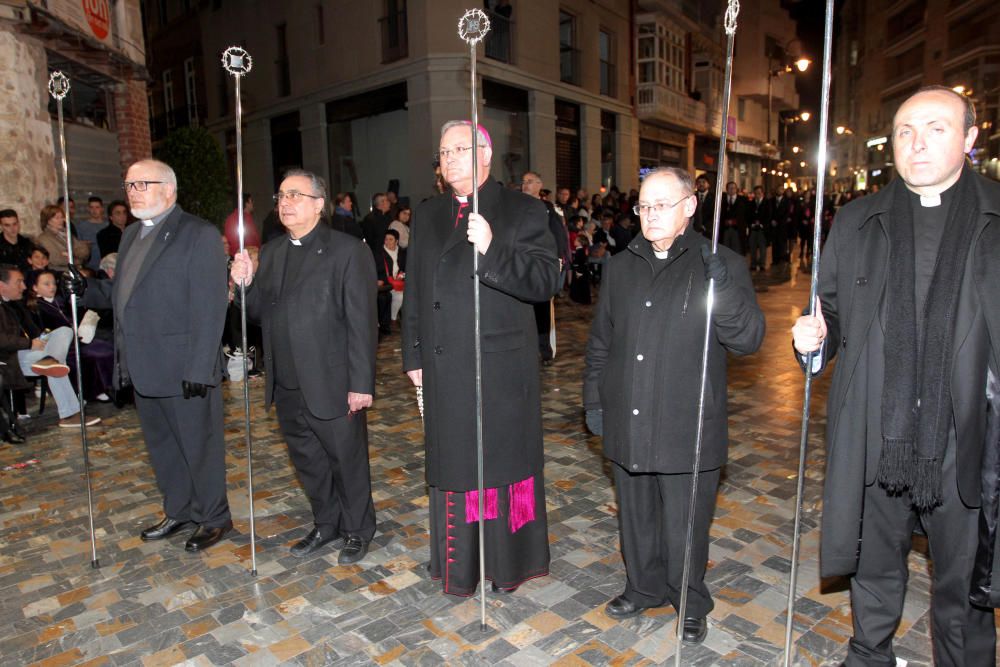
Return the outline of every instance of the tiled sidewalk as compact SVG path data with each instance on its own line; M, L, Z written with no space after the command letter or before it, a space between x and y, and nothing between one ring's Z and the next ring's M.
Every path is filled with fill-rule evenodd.
M587 435L582 423L580 377L590 309L559 299L558 361L542 371L547 464L545 473L552 558L551 576L529 582L513 595L489 599L489 632L479 632L479 600L445 597L423 569L429 553L420 423L411 388L400 371L398 334L380 345L377 401L369 416L378 533L369 555L356 566L338 567L333 549L301 560L288 555L288 546L310 529L309 508L294 476L273 415L262 412L262 383L252 384L258 578L251 578L246 457L240 385L227 387L230 498L237 534L200 556L183 551L183 534L164 543L142 543L137 531L159 518L159 500L133 410L111 411L90 436L101 569L91 570L79 439L63 429L36 427L27 446L0 448L0 467L37 458L38 464L0 472L0 657L2 665L277 665L379 664L628 665L661 664L674 654L674 613L664 608L619 623L604 615L602 606L624 588L624 572L618 549L615 498L598 439ZM708 579L716 600L706 644L682 653L687 665L778 665L783 642L803 379L791 357L788 330L807 293L806 274L781 283L772 276L759 278L769 331L761 353L732 363L730 378L732 448L718 503ZM795 626L798 665L834 665L842 658L850 631L850 611L843 585L830 581L821 593L816 557L826 381L816 386L812 444L808 461L799 592ZM929 665L927 560L914 554L910 592L898 652L913 665Z

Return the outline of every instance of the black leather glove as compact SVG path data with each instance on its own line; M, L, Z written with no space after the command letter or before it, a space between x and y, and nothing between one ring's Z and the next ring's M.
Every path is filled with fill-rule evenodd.
M83 296L86 291L87 285L87 280L74 265L69 265L63 274L62 279L63 288L66 292L79 298Z
M203 384L184 380L182 383L183 398L188 399L195 397L206 397L208 390L208 386Z
M729 275L725 263L717 253L712 253L709 246L703 245L701 248L701 253L705 268L705 276L707 280L714 280L717 287L721 288L729 281Z
M599 436L603 436L603 409L587 409L585 413L585 420L588 430L593 434Z

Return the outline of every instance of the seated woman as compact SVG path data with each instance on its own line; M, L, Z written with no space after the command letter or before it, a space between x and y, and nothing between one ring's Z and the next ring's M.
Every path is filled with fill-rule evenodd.
M109 341L88 337L89 343L80 342L80 354L83 360L84 399L103 401L110 400L108 393L112 386L114 359L114 346ZM43 331L49 331L65 326L73 327L68 304L58 295L55 273L50 270L42 270L37 276L33 289L35 297L29 304L36 321ZM71 367L71 381L76 382L76 361L74 345L70 345L66 363ZM85 338L85 330L80 330L81 339Z
M399 246L399 233L394 229L386 229L383 246L376 255L376 265L378 293L378 309L380 334L387 335L391 333L391 323L397 319L403 303L403 295L405 276L406 256L407 250Z
M60 272L65 271L69 262L67 251L67 226L64 212L62 208L52 205L43 206L40 216L41 232L35 240L35 244L47 250L49 258L49 267ZM72 263L78 266L85 264L91 253L90 244L72 237L71 242L73 254Z

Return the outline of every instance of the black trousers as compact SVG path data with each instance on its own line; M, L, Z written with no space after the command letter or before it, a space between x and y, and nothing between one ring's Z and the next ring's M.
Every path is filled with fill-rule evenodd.
M900 623L908 578L907 558L911 548L912 532L919 519L928 538L932 562L931 633L934 651L934 664L941 666L989 666L995 664L995 630L993 610L974 607L969 604L971 576L977 546L979 510L966 507L958 495L953 434L947 447L942 472L943 504L920 518L912 508L908 494L890 496L877 483L865 488L861 546L857 572L851 580L851 599L854 630L845 664L852 667L860 665L896 665L891 643Z
M319 419L310 413L300 391L275 386L274 398L280 427L288 446L289 454L300 482L310 503L316 527L323 533L358 536L368 542L375 534L375 515L371 488L366 419L365 411L330 420Z
M194 397L189 399L178 396L160 398L146 397L135 391L135 400L142 430L159 489L163 497L164 511L167 517L182 521L191 521L208 528L219 527L231 520L226 491L223 400L221 387L212 387L205 398Z
M613 468L618 497L621 546L627 577L625 597L640 606L661 606L669 603L677 610L680 600L687 521L689 511L691 474L660 474L654 473L632 474L615 462ZM705 617L715 605L704 581L708 557L709 533L720 476L720 469L700 472L696 507L686 613L686 617Z

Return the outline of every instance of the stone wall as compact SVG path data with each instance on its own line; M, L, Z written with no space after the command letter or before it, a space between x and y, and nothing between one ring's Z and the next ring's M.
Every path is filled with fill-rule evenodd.
M145 82L133 80L116 85L114 93L114 104L119 143L120 157L123 175L129 166L138 160L152 157L148 104Z
M45 203L53 202L58 195L58 185L54 167L54 151L50 116L47 110L48 97L46 56L43 47L33 39L14 32L7 26L0 22L0 62L5 63L0 69L0 208L12 208L18 212L22 225L22 233L33 236L39 232L39 211Z

